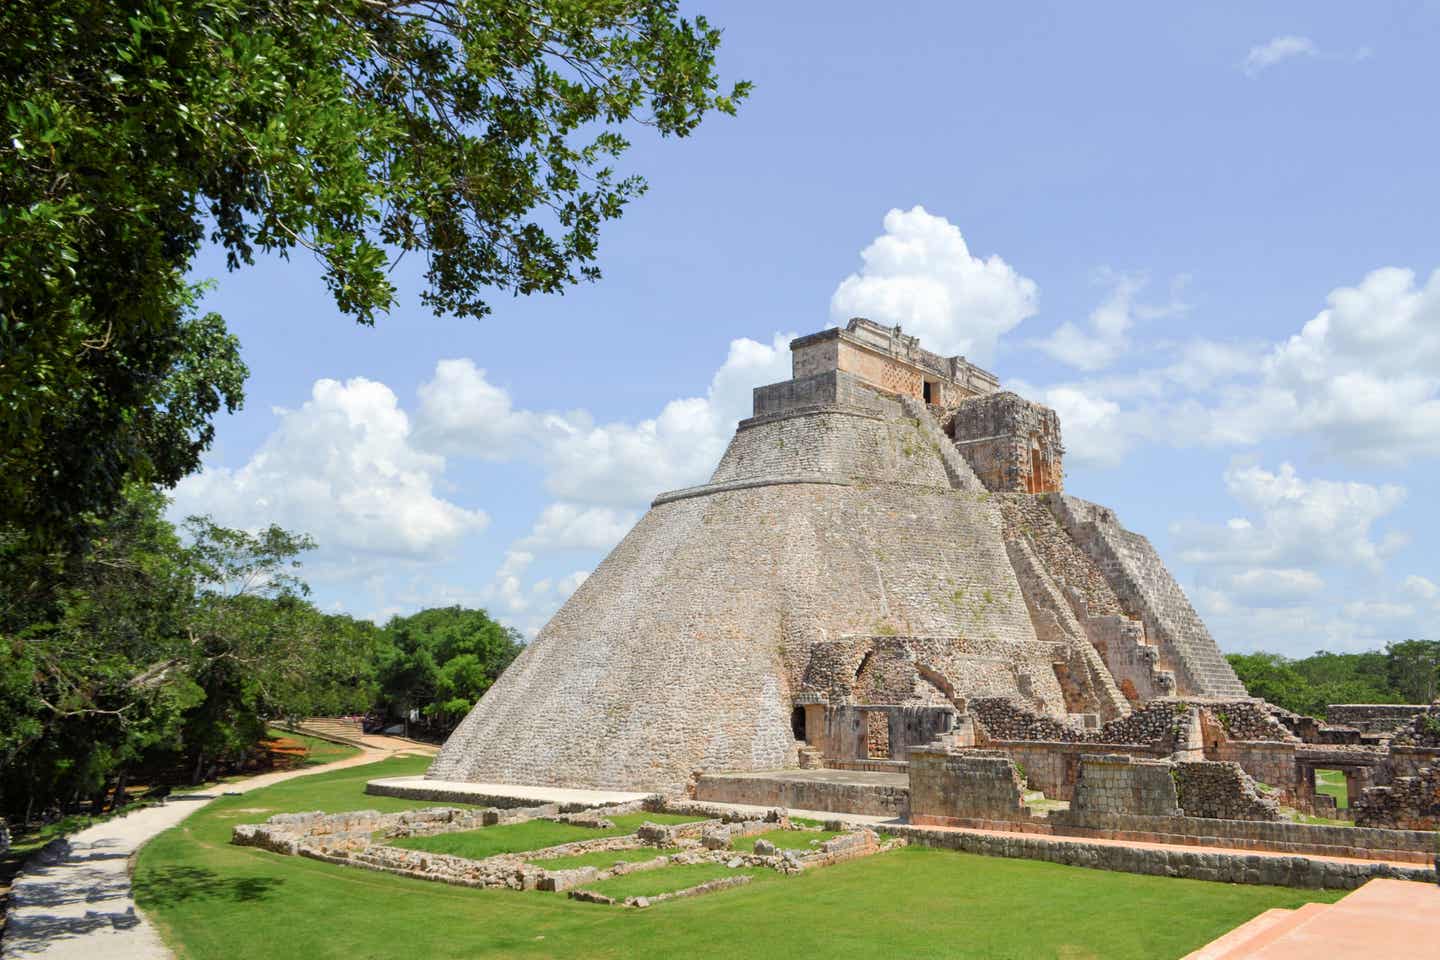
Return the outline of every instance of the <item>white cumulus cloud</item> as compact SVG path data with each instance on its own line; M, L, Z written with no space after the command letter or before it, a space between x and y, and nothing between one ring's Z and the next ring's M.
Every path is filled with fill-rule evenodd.
M344 551L412 558L428 557L485 528L489 519L483 510L467 509L438 496L435 489L446 465L443 457L415 446L408 417L387 385L358 377L343 383L325 378L314 383L310 399L295 410L275 410L280 423L245 465L235 469L210 466L181 482L175 492L173 514L208 513L224 524L252 529L275 522L289 529L310 533L339 562Z
M862 269L841 281L830 299L831 321L842 324L850 317L863 316L880 323L902 325L909 334L918 335L928 349L944 354L962 354L982 364L992 357L998 339L1036 312L1037 286L996 255L983 259L972 254L958 226L918 205L909 210L891 209L883 219L883 233L861 251Z
M1299 476L1291 464L1284 463L1274 472L1254 464L1232 466L1223 476L1228 493L1250 510L1250 516L1233 518L1224 525L1179 525L1174 529L1184 561L1195 564L1260 568L1284 571L1292 578L1321 562L1378 571L1383 559L1404 543L1395 535L1376 537L1373 527L1402 503L1407 493L1402 486L1306 479Z
M652 418L598 424L586 410L541 412L515 408L507 391L491 383L471 359L444 360L437 364L435 376L420 387L419 436L436 450L457 456L528 460L542 467L546 489L568 503L618 507L642 505L664 490L702 483L709 477L731 437L737 422L750 415L752 387L790 378L789 335L776 335L769 345L745 338L731 341L726 359L713 376L705 396L671 400Z

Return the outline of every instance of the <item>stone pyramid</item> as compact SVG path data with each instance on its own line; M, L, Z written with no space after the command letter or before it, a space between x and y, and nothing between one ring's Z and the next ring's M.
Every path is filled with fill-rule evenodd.
M837 756L904 758L907 749L944 731L968 698L1003 697L1025 710L1084 728L1160 696L1233 697L1246 694L1199 618L1146 539L1122 528L1112 511L1062 494L1060 426L1054 412L1000 389L996 378L959 357L937 357L901 331L859 319L793 342L794 379L755 389L754 416L742 422L708 484L664 494L541 631L450 737L426 776L433 779L664 791L681 790L697 771L753 771L797 766L802 747Z

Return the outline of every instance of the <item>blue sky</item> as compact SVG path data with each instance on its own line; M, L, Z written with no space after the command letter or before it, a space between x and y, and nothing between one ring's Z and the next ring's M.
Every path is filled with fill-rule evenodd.
M690 139L664 142L639 130L626 167L644 173L652 187L601 239L602 280L554 298L494 297L494 315L482 321L432 317L420 304L412 265L401 264L402 305L371 330L340 317L305 256L226 274L221 256L207 251L194 273L220 282L208 302L241 338L252 373L245 410L222 421L205 471L176 490L175 513L206 512L237 526L273 521L312 533L322 545L306 566L320 606L377 618L442 602L476 604L533 633L661 489L704 481L747 405L750 387L789 376L785 340L859 313L905 326L941 352L964 352L1063 416L1069 492L1115 507L1127 525L1153 538L1226 650L1349 650L1435 633L1440 596L1434 475L1440 448L1440 201L1436 186L1439 4L848 4L732 4L701 9L726 29L721 72L757 87L737 118L713 117Z

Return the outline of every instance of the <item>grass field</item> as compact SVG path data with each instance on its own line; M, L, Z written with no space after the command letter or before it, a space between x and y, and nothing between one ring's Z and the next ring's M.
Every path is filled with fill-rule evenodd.
M1341 770L1320 769L1315 772L1316 792L1334 797L1338 809L1348 809L1348 794L1345 776Z
M636 911L579 903L551 893L472 890L288 857L228 843L231 827L279 812L364 809L395 810L428 805L363 794L366 779L421 773L428 760L403 758L288 781L251 794L221 798L145 846L137 862L136 898L180 956L191 960L277 958L450 960L499 957L625 958L802 957L1048 958L1115 960L1177 958L1268 908L1337 899L1340 893L1219 884L1088 870L1039 862L990 858L912 847L790 877L768 874L742 888Z

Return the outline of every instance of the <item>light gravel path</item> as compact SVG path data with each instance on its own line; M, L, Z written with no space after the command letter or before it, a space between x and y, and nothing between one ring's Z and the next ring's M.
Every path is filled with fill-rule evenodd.
M62 848L46 862L32 860L13 884L9 914L0 947L0 960L165 960L172 956L152 924L136 909L132 895L130 872L132 858L143 844L222 795L247 792L299 777L375 762L402 752L433 752L433 748L393 738L366 739L367 747L355 757L311 768L267 774L220 785L208 792L172 796L166 802L105 821L68 837L69 851Z

